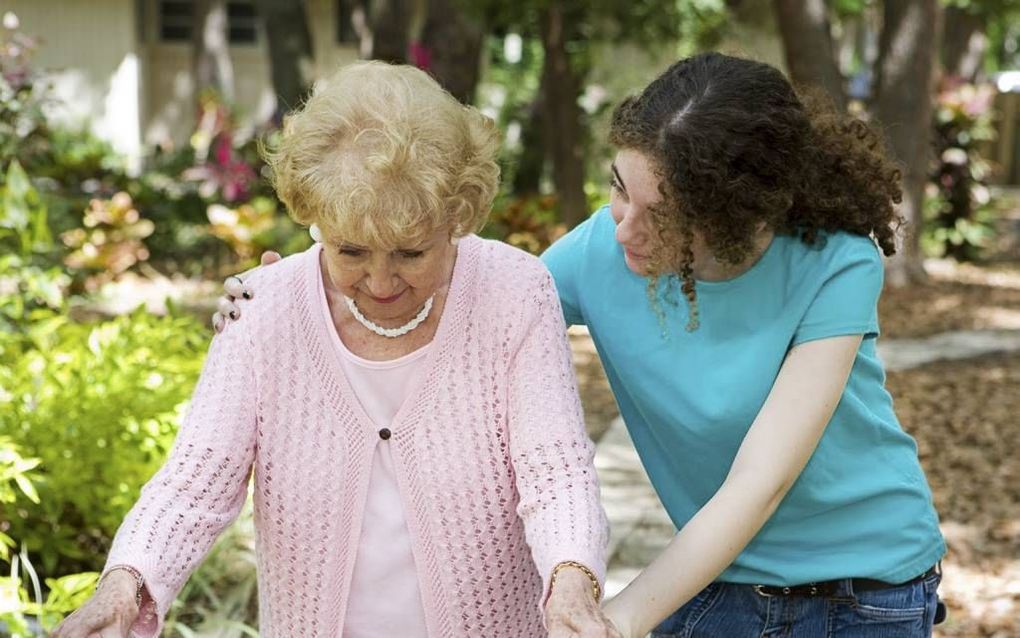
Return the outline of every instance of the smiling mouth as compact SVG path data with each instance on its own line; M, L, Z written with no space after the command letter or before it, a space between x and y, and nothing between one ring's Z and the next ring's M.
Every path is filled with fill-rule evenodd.
M402 296L403 292L402 292L390 297L383 298L379 298L371 295L367 295L376 303L385 304L393 303Z
M645 255L639 254L625 248L625 254L630 258L634 260L643 260L648 257Z

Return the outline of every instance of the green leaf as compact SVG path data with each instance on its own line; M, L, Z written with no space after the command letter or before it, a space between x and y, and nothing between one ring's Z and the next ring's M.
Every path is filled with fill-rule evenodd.
M52 239L47 223L47 214L45 206L20 163L15 158L9 165L0 200L0 227L12 229L19 239L21 254L26 255L34 251L41 252L49 249L52 244Z
M22 475L17 475L13 478L24 494L34 503L39 504L40 502L39 496L32 482Z
M66 576L56 579L46 579L45 581L50 592L44 605L46 611L62 615L72 612L83 604L92 595L98 582L99 572L86 572Z
M10 563L10 549L15 548L16 544L12 538L0 531L0 559Z
M29 459L17 458L14 463L14 471L17 473L25 473L39 466L42 460L38 459Z
M29 178L16 158L10 162L5 180L2 203L4 208L0 212L0 223L3 227L21 231L28 227L30 219L28 195L32 188Z

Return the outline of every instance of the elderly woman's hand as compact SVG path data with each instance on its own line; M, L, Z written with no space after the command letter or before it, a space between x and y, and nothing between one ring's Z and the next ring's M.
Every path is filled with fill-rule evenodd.
M218 299L217 309L212 318L212 324L216 332L220 332L225 327L227 319L236 320L240 318L240 307L234 303L237 298L251 299L255 292L244 284L244 278L245 272L240 275L235 275L227 278L224 282L223 286L225 294ZM267 266L280 260L281 256L276 251L265 251L261 256L261 266Z
M50 638L129 638L130 630L138 615L139 611L136 601L136 579L126 570L112 570L102 581L96 592L84 605L69 616L50 634Z
M593 594L591 579L582 571L574 567L563 567L557 574L545 607L545 615L549 638L622 638L621 635L603 614Z

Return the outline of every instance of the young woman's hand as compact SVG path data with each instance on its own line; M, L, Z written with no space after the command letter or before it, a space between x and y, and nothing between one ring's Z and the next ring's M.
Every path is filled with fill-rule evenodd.
M80 608L70 615L50 634L50 638L129 638L131 627L138 616L139 611L136 601L136 579L125 570L112 570L102 581L95 594Z
M644 638L646 634L639 634L638 630L634 626L637 620L627 609L623 608L618 605L614 605L614 601L610 600L603 604L602 611L604 616L607 620L616 630L621 638Z
M240 318L240 307L234 303L238 298L251 299L255 292L244 283L245 276L252 271L248 271L239 275L234 275L224 280L223 288L225 294L218 299L217 310L212 317L212 324L216 332L220 332L225 327L227 320L236 320ZM268 266L280 260L281 256L276 251L266 251L261 256L260 262L262 266Z
M593 594L591 580L584 572L574 567L563 567L558 573L545 606L545 617L549 638L623 638L603 614Z

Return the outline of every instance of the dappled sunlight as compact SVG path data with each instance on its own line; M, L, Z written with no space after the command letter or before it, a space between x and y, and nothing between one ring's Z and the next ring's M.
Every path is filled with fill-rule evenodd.
M1020 558L1004 559L991 564L967 564L959 562L950 555L943 564L944 578L939 592L949 608L949 621L937 629L935 636L971 637L979 635L1008 637L1014 636L1015 622L1020 615ZM951 530L944 526L947 536L951 535Z
M937 631L935 636L969 638L977 636L1016 637L1016 622L1020 614L1020 491L1017 487L1020 476L1020 429L1017 425L1020 403L1020 354L988 355L975 359L931 364L915 370L890 373L889 383L903 427L917 439L920 457L932 489L949 550L943 565L945 577L940 591L950 610L950 620Z
M361 59L407 62L433 76L460 112L474 106L492 119L501 139L496 199L485 197L484 237L539 255L608 201L638 206L641 187L608 183L614 154L633 149L656 149L657 190L671 205L654 214L659 239L698 235L671 270L696 273L737 249L751 219L779 227L860 233L872 228L884 247L898 186L892 184L893 163L827 151L827 127L868 140L866 127L809 109L777 123L766 152L743 153L725 172L700 155L729 146L693 143L691 161L670 156L685 145L684 120L693 118L697 101L662 99L685 105L655 140L632 108L614 108L679 58L712 49L777 65L795 84L820 86L839 110L864 122L883 125L904 189L899 209L910 230L885 282L916 282L884 291L878 307L882 337L877 346L904 431L915 438L948 548L941 592L951 612L938 638L1020 638L1020 93L996 94L993 71L1020 65L1010 29L1020 13L1017 3L942 2L709 2L485 3L478 16L466 11L470 3L441 0L416 3L411 20L386 1L369 17L361 3L7 0L0 12L0 636L38 637L91 595L117 529L143 485L167 457L201 371L224 278L234 275L253 290L235 293L242 314L278 301L262 276L249 277L264 251L298 254L313 244L301 211L328 214L335 196L310 207L307 189L333 181L318 157L292 197L272 179L286 173L286 163L267 162L295 134L293 111L321 96L339 66ZM611 596L654 560L676 532L632 444L587 327L568 330L587 433L596 444L595 465L611 527L608 592ZM166 634L235 637L258 634L255 523L250 502L170 607ZM607 304L577 306L607 343L631 339L644 317L622 303L608 270L561 280L554 250L548 261L564 301L571 285L606 288ZM772 109L757 99L691 128L706 139L756 149L741 132L768 133ZM742 391L724 350L772 331L764 312L709 359L726 402ZM466 203L449 199L450 185L489 161L477 153L444 152L462 174L443 177L444 195L420 199L439 216ZM339 117L313 135L325 154L360 140L358 123ZM980 20L967 42L983 42L967 72L951 60L956 24ZM614 372L650 397L661 387L632 352ZM29 553L41 579L29 598L16 578ZM687 299L747 301L701 281ZM666 360L657 375L687 379L704 372ZM395 164L384 172L397 181L415 183L413 172ZM344 90L343 102L363 100L373 82ZM710 191L693 197L701 182L680 175L701 167ZM409 158L430 145L410 134L404 147ZM611 122L633 118L635 143ZM668 397L664 410L682 414L686 397ZM793 279L759 288L779 299ZM872 284L855 309L873 312ZM926 146L932 153L903 153L931 133ZM620 249L589 255L610 266ZM445 522L467 520L469 508L452 510ZM485 399L508 420L504 398ZM442 623L470 617L478 609L448 614ZM283 632L312 635L315 621ZM753 97L754 83L741 83L733 93ZM719 72L703 85L743 76ZM889 181L860 204L856 195ZM229 352L230 329L215 344ZM431 110L415 115L441 127ZM269 432L258 421L258 447ZM787 342L772 348L779 364ZM757 166L775 152L774 167Z
M1012 330L1020 330L1020 309L997 307L983 307L977 309L974 314L976 322L981 328Z
M879 306L880 320L884 338L917 338L931 336L942 332L968 330L1020 330L1020 270L1005 264L985 268L969 264L958 264L944 260L928 260L926 265L930 278L928 283L900 289L887 288L883 293Z

